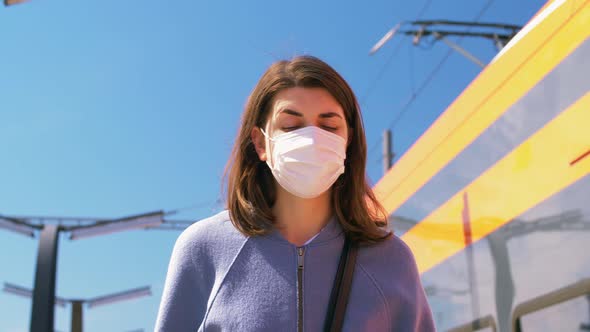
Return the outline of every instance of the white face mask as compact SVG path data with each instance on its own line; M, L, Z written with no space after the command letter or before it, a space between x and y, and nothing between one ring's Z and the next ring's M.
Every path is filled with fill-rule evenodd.
M273 142L272 149L268 149L269 145L267 145L267 163L278 183L286 190L292 194L304 198L313 198L319 196L330 188L340 175L344 173L344 161L346 157L346 142L344 138L315 126L309 126L278 135L272 138L260 129L267 139Z

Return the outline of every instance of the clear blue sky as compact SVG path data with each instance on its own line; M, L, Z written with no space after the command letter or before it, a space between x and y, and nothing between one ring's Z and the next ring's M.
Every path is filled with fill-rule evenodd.
M245 100L265 68L277 59L307 53L326 60L347 79L361 101L369 146L373 147L410 95L418 87L449 49L440 42L428 50L412 47L409 39L397 37L374 56L367 56L372 45L398 21L414 19L428 1L247 1L113 1L35 0L0 10L0 214L14 215L115 217L201 204L200 208L185 211L176 217L195 221L218 211L222 173L232 145ZM144 285L152 286L154 296L85 311L85 331L126 331L139 328L153 329L170 253L179 231L135 231L78 241L60 238L57 291L60 297L93 297ZM393 129L397 155L406 150L480 71L477 66L454 53ZM9 282L32 288L38 241L0 230L0 283ZM495 0L480 20L523 24L543 5L544 0L523 1ZM0 293L0 332L28 331L31 303L27 299ZM472 20L489 0L448 0L429 3L422 18ZM496 52L490 41L464 41L462 45L487 63ZM374 183L381 177L380 146L369 154L368 175ZM56 330L69 331L70 308L56 308ZM399 42L404 43L389 65L385 65Z

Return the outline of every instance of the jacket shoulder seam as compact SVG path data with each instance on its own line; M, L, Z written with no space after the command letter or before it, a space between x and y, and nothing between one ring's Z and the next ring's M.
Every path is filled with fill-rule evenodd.
M389 303L386 296L384 292L374 277L365 268L360 262L357 262L358 265L361 271L364 272L371 281L381 296L382 300L385 305L387 311L385 316L387 317L388 322L388 326L392 326L390 314L390 308Z
M227 277L238 257L241 253L246 244L251 237L247 237L242 244L233 258L221 280L216 288L217 289L212 290L210 297L210 302L208 303L206 311L203 320L202 324L203 330L205 330L206 322L211 308L215 301L217 296Z

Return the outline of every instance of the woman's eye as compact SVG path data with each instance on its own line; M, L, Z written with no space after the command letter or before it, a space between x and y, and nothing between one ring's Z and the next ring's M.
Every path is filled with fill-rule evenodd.
M299 126L292 126L290 127L283 127L281 128L283 132L284 131L289 131L294 130L299 128Z
M329 131L335 131L339 128L327 126L323 126L323 128Z

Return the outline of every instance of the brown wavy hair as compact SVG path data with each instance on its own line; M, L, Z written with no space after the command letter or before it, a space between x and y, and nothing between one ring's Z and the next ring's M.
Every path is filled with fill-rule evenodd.
M279 91L293 87L322 88L329 92L342 106L351 136L346 152L345 171L332 186L332 208L342 228L349 237L359 243L377 243L387 238L392 234L383 228L387 225L387 215L368 184L365 172L367 149L365 135L359 106L355 96L347 82L331 67L320 59L310 56L299 56L289 60L279 61L272 64L262 76L249 97L245 106L238 135L225 171L227 182L227 206L232 222L239 231L248 236L266 235L274 229L275 220L271 209L276 198L275 185L272 174L266 163L260 161L251 138L251 132L254 127L264 127L271 111L273 98Z

